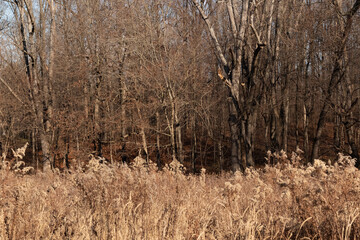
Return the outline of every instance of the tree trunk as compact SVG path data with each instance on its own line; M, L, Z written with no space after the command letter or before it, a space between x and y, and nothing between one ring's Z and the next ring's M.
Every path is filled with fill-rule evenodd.
M305 101L304 103L303 110L303 115L304 133L304 152L306 161L309 161L309 130L308 125L309 127L308 113Z
M242 124L243 127L242 132L245 146L245 150L247 167L250 166L255 166L255 162L253 157L254 151L254 146L255 148L254 141L255 133L257 116L257 112L258 111L254 110L246 117Z
M157 165L160 170L161 164L161 159L160 142L160 130L161 132L160 123L160 116L159 111L156 111L156 151Z
M229 102L229 109L230 115L228 120L230 129L231 139L231 161L232 169L234 172L242 170L239 161L239 148L238 141L240 136L239 135L239 126L237 114L235 110L232 102Z
M355 139L356 138L354 126L356 120L354 118L352 109L355 108L355 105L358 104L359 99L353 99L354 93L354 87L352 83L351 82L349 75L350 70L348 65L344 68L346 69L345 78L346 81L344 82L345 86L344 85L343 95L346 99L346 109L343 110L346 112L344 119L341 119L344 126L344 130L346 135L347 140L351 150L350 156L355 159L357 159L356 164L355 166L359 168L360 166L359 149ZM346 52L346 49L344 55L345 62L349 62L347 50ZM339 117L339 115L336 116Z
M44 118L44 114L42 106L41 108L42 103L45 99L41 92L39 90L40 85L37 78L36 62L36 52L34 38L35 30L35 26L33 10L32 2L27 2L26 5L28 22L28 28L26 32L28 33L28 41L25 35L25 31L24 22L25 12L24 1L15 1L19 11L20 31L21 36L22 40L22 47L28 82L29 96L34 116L35 122L40 134L40 140L42 149L43 159L43 170L48 172L51 168L50 151L50 140L47 135L45 124L47 120Z
M333 70L331 75L329 83L325 92L325 98L321 108L320 115L318 121L313 145L312 156L311 160L312 162L319 157L319 152L320 140L323 130L325 126L325 120L328 110L329 106L328 105L331 99L333 91L338 84L343 78L343 74L341 73L342 69L342 61L344 54L349 35L351 31L353 17L360 7L360 0L357 0L349 11L349 12L343 15L346 16L346 21L342 28L342 37L340 42L338 51L336 53L336 58L334 64ZM334 5L339 8L337 10L341 12L341 7ZM342 15L339 21L342 25Z
M120 92L120 116L121 138L124 139L126 135L126 126L125 122L126 116L126 109L125 105L126 101L126 86L124 76L124 67L127 51L124 40L124 35L123 37L123 41L121 49L122 53L122 54L117 57L120 59L119 68L119 72Z
M169 119L170 118L166 115L167 124L169 129L170 142L171 146L172 159L174 160L177 159L176 156L176 138L175 134L174 125L172 119L173 121L173 109L171 109L171 118Z
M271 100L270 135L272 146L272 151L280 151L281 143L280 138L281 140L281 130L280 119L279 106L277 98L278 81L277 81L279 74L278 66L278 62L280 51L280 39L281 17L281 13L283 4L279 0L276 16L275 40L273 45L272 60L271 84Z
M120 84L121 91L120 89L120 109L121 133L121 137L124 138L125 138L126 134L126 126L125 122L126 116L126 109L125 105L126 99L126 90L124 80L122 80Z
M340 97L338 93L336 96L335 112L335 117L334 115L335 120L334 127L334 134L333 139L334 137L334 142L335 148L339 151L341 147L340 130L341 132L340 118L339 114L338 114L340 110L338 106L340 106Z
M349 126L349 122L348 122L346 123L345 124L345 130L348 141L348 145L349 144L351 149L351 153L350 156L355 159L357 159L356 164L355 166L359 168L360 166L359 150L358 146L355 142L355 138L352 130L352 126Z
M98 156L102 156L102 145L104 133L103 131L102 116L102 111L100 108L100 102L101 104L100 97L100 93L102 78L101 73L97 70L96 69L94 79L95 77L95 83L93 84L94 109L93 122L94 134L93 138L94 144L94 151L96 151Z
M145 156L146 162L148 162L149 158L148 148L147 143L145 131L145 121L144 123L143 119L139 105L137 101L135 101L135 104L137 109L137 113L140 120L140 133L142 141L142 144Z
M288 138L289 118L289 110L290 106L289 89L288 83L287 76L285 76L285 82L283 88L283 98L282 107L283 111L282 120L282 148L286 153L288 149Z
M183 152L182 133L182 131L178 116L178 110L176 104L174 104L175 110L175 115L174 113L175 119L175 127L176 131L177 151L178 159L180 163L183 163L184 159Z
M299 77L297 77L296 81L296 85L295 108L295 137L296 143L295 150L296 152L298 148L299 150L299 118L298 114L299 110Z
M53 0L48 0L49 7L50 11L50 34L49 57L49 72L48 78L44 77L43 81L44 107L44 119L45 137L48 141L45 145L47 144L50 152L50 144L53 139L51 139L52 133L53 106L54 98L52 94L52 87L54 79L55 53L55 46L54 48L55 42L56 27L55 16L55 4Z
M193 172L195 173L196 169L196 153L197 145L196 122L196 118L194 109L193 108L193 112L191 116L191 130L192 134L191 143L191 164Z

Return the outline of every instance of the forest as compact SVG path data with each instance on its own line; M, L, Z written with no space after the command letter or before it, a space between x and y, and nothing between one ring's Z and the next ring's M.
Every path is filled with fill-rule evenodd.
M360 239L360 164L359 157L360 135L360 0L0 0L0 239L200 239L275 239Z
M84 0L5 0L1 2L0 43L0 148L3 161L14 158L13 150L29 142L25 161L28 165L44 170L69 168L89 160L88 154L105 158L109 162L131 162L137 155L161 167L175 159L192 172L200 172L201 167L214 172L264 166L268 152L281 154L302 151L305 161L313 164L315 159L336 161L338 151L359 160L360 127L360 80L359 57L360 52L359 1L347 0L228 0L221 1L205 0Z

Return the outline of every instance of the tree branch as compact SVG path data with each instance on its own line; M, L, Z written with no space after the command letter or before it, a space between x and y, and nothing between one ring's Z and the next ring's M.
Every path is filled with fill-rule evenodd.
M0 81L5 85L12 94L20 103L24 104L24 103L12 89L6 82L3 78L0 77Z
M217 54L223 66L228 67L228 64L226 59L222 51L221 47L217 38L214 30L208 17L200 5L197 1L198 0L192 0L192 1L200 13L207 26L210 33L211 38L216 48Z

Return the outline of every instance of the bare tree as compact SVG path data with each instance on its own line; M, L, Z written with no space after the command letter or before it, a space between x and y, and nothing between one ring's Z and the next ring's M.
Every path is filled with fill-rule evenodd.
M352 27L353 23L353 18L356 13L360 7L360 1L357 0L349 10L344 14L341 10L338 1L335 1L334 4L336 8L336 11L344 17L340 18L340 22L341 30L340 37L338 40L338 45L336 50L335 55L332 72L326 89L325 90L325 98L320 110L319 120L318 118L314 142L313 143L312 155L311 160L317 159L319 155L320 137L321 139L322 132L325 126L326 117L329 107L329 103L331 99L333 93L339 83L343 80L346 69L347 68L343 68L342 62L344 57L346 47Z

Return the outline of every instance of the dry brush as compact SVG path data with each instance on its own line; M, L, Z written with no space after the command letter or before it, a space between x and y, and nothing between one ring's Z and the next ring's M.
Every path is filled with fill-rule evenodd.
M354 160L340 155L336 164L327 164L321 161L315 161L314 165L302 166L300 156L295 153L289 157L284 154L269 154L268 159L276 163L261 169L247 169L245 173L213 175L202 173L198 175L184 175L180 165L173 163L160 171L152 164L148 165L139 158L133 165L115 165L107 164L99 159L93 157L85 169L74 170L70 173L46 173L26 174L20 171L0 170L0 239L308 239L352 239L360 237L360 221L358 217L360 202L360 172L354 166Z

